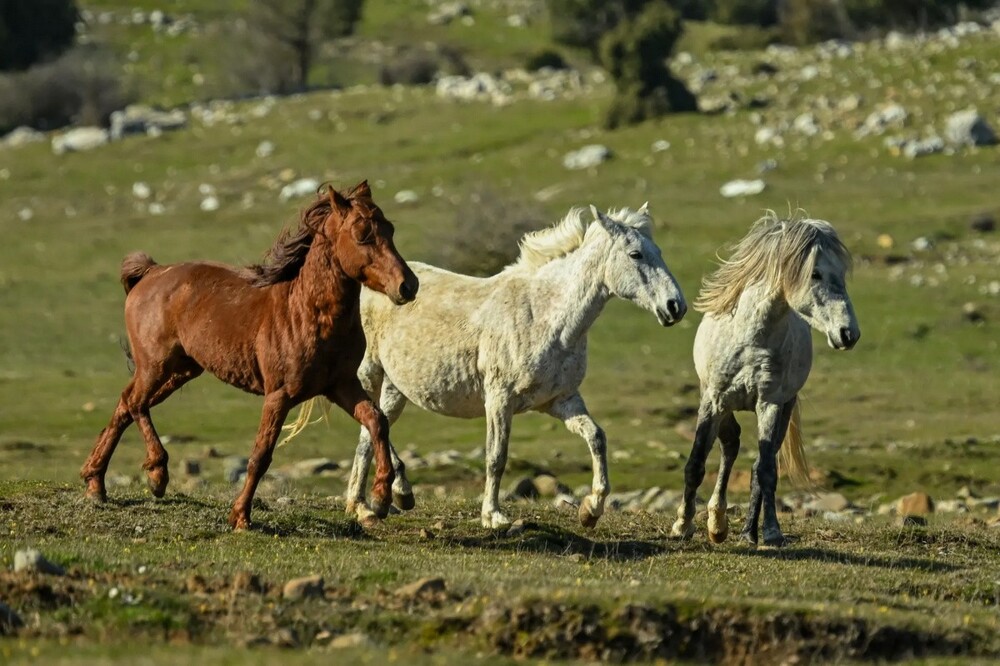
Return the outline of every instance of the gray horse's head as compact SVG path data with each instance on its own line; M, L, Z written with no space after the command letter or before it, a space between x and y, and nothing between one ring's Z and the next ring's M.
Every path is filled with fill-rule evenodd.
M660 249L651 237L651 221L648 211L648 207L645 203L638 211L623 210L611 211L607 216L591 205L591 211L595 219L610 236L610 248L606 256L605 273L605 283L610 293L633 303L655 315L662 326L670 326L681 320L687 312L687 304L679 285L665 263Z
M815 329L825 334L829 345L836 350L850 350L856 345L861 335L858 321L846 287L846 276L849 265L845 262L842 254L816 243L810 254L808 270L803 272L803 279L808 281L792 293L788 304Z

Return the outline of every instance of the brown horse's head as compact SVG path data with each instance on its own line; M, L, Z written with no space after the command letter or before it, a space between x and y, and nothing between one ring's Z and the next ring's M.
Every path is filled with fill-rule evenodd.
M331 229L327 236L335 239L335 250L342 269L351 277L371 289L384 293L399 306L416 298L419 285L418 277L412 272L396 249L393 240L394 228L374 202L367 181L363 181L349 192L346 198L331 187L327 189L333 211L326 223L337 226L336 230Z

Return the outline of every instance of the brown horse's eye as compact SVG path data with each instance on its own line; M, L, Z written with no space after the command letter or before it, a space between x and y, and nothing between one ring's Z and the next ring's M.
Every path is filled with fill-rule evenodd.
M374 225L369 223L367 224L359 225L355 226L354 235L356 242L360 245L370 245L375 243L376 237Z

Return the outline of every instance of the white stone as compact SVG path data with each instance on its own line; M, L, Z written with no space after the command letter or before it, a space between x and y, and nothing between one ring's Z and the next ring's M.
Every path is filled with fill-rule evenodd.
M656 141L652 144L651 148L654 153L658 152L662 152L667 150L671 147L671 143L669 141L662 139Z
M40 142L45 140L45 134L30 127L22 126L16 128L3 137L0 141L0 145L9 148L15 148L32 143Z
M201 201L200 206L201 211L210 212L217 210L220 206L220 203L218 197L211 195L206 197Z
M150 186L144 182L139 181L132 184L132 195L139 199L146 199L150 197L152 193Z
M592 144L568 153L563 157L563 166L568 169L575 170L584 169L599 165L611 157L612 153L606 146L599 144Z
M260 158L266 158L273 154L275 147L273 142L266 140L259 143L254 153Z
M992 145L998 143L996 134L983 117L973 108L951 114L947 119L944 133L947 140L950 144L960 146L964 145L975 146Z
M313 178L302 178L286 185L282 188L279 194L279 200L284 201L316 193L320 185L319 181Z
M61 155L70 152L77 152L90 150L108 143L109 135L107 131L98 127L82 127L73 129L52 138L52 149L54 154Z
M751 196L759 194L764 191L766 185L762 179L747 180L737 179L725 183L720 189L720 193L723 197L730 198L745 196Z
M399 204L404 204L415 203L419 201L419 195L412 190L399 190L394 196L394 201Z

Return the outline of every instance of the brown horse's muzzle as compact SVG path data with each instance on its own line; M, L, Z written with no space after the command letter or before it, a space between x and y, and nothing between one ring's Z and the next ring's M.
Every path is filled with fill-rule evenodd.
M396 295L392 299L398 306L413 301L416 297L419 287L419 280L409 267L404 264L403 278L396 291Z

